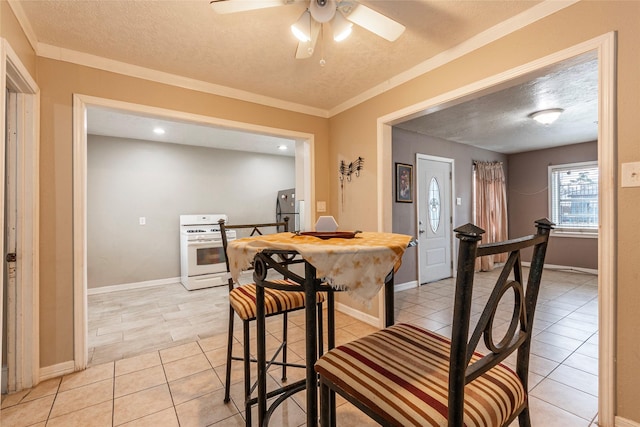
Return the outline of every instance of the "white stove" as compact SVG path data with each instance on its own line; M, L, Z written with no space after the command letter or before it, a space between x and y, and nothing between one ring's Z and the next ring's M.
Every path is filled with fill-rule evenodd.
M180 222L181 281L187 290L192 290L227 285L227 273L226 260L218 220L223 219L227 222L227 216L223 214L209 214L205 215L180 215ZM234 230L227 230L227 240L233 240L237 237Z

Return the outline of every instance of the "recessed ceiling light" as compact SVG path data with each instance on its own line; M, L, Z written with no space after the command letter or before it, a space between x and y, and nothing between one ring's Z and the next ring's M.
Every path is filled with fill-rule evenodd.
M278 149L282 151L283 151L287 150L287 146L285 145L282 145L278 146Z
M165 130L163 128L157 127L153 129L153 132L158 135L162 135L165 134Z
M545 125L549 125L556 121L561 114L562 114L564 110L560 108L554 108L552 109L548 109L535 112L530 114L529 117L541 124Z

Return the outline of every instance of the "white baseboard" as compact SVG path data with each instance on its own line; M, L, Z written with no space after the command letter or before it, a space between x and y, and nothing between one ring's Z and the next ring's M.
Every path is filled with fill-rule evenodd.
M362 312L344 304L337 302L336 301L335 306L336 310L376 327L379 327L380 320L378 318Z
M592 269L577 267L548 264L544 264L544 269L553 270L558 270L578 272L589 274L598 275L598 269ZM522 262L522 265L528 267L530 266L530 262Z
M414 281L407 282L400 284L396 284L394 287L394 292L398 292L410 289L416 288L418 287L418 283L415 279Z
M49 379L59 377L71 373L75 372L75 364L73 360L65 362L50 366L40 368L39 377L39 381L41 382Z
M380 327L381 321L379 318L365 313L347 305L337 302L335 304L336 310L355 318L366 323L376 327ZM418 285L417 281L412 281L400 284L394 285L394 292L399 292L404 290L416 288Z
M627 419L617 416L615 418L615 427L640 427L640 423Z
M107 293L126 290L130 290L151 287L159 286L176 283L180 283L180 277L175 277L173 278L159 279L147 281L130 283L126 284L113 285L87 289L87 295L94 295Z

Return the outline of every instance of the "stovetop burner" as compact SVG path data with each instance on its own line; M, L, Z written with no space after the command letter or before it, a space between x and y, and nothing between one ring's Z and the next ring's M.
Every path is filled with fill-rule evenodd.
M222 214L210 214L206 215L180 215L180 230L182 235L189 236L190 240L195 238L204 237L219 237L220 229L218 222L221 218L227 221L227 216Z

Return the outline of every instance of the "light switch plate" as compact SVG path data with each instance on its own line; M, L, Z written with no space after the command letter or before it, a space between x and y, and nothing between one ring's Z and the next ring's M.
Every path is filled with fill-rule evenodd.
M621 174L622 187L636 187L640 186L640 162L632 162L628 163L622 163Z
M324 201L317 201L317 212L326 212L326 202Z
M462 206L462 199L459 197L457 197L456 200L456 205L460 206L461 204Z

